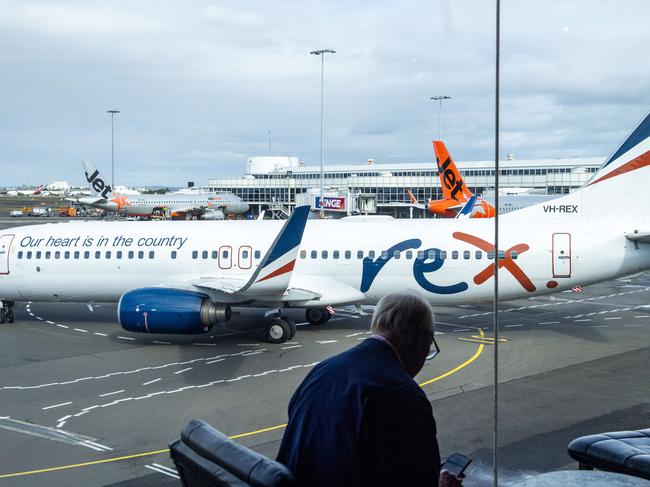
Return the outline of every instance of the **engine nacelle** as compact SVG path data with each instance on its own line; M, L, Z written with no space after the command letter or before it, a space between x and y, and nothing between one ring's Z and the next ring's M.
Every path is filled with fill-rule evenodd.
M204 220L223 220L225 217L224 213L222 210L212 209L205 209L201 217Z
M118 319L121 326L127 331L147 333L192 334L205 332L218 322L228 321L231 316L231 309L229 305L218 304L211 302L207 295L197 292L183 290L163 288L143 288L130 291L122 295L118 304Z

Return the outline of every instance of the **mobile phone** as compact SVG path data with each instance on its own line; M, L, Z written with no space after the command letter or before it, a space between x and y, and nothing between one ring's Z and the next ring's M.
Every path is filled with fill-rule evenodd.
M466 456L459 453L452 453L447 459L443 465L442 468L447 471L451 474L458 478L462 475L465 470L472 460L471 458Z

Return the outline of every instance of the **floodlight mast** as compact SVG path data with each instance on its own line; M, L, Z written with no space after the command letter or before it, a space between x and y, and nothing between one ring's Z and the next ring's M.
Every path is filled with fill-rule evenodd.
M439 101L439 108L438 112L439 118L438 116L439 122L439 129L438 140L441 140L441 113L442 101L445 100L450 100L451 98L450 96L444 95L440 95L438 96L434 96L430 97L430 100L437 101Z

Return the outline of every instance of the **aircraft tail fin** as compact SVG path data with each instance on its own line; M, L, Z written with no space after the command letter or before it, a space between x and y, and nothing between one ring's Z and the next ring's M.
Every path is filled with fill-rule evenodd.
M112 188L99 172L99 170L89 161L82 161L86 179L89 184L90 190L94 196L100 196L105 199L109 198L113 193Z
M407 193L409 196L410 201L412 206L413 206L419 209L426 209L426 205L422 204L419 203L416 197L415 197L410 189L407 189Z
M458 169L450 155L443 141L433 141L433 146L443 194L443 199L451 199L459 201L464 201L472 197L473 193L468 189Z
M478 197L478 196L474 195L469 199L457 214L455 218L461 219L464 218L471 218L474 212L474 206Z

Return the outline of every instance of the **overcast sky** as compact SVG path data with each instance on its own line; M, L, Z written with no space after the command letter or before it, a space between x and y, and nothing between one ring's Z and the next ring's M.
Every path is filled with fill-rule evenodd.
M271 129L273 155L295 155L311 166L319 163L320 131L320 60L308 51L327 47L338 51L325 59L325 163L400 162L432 162L431 140L438 134L438 105L429 96L448 95L442 111L442 136L457 161L494 158L494 2L485 0L313 1L63 1L0 0L2 115L0 119L0 185L51 183L55 180L82 181L81 160L92 160L107 176L110 172L110 107L123 111L115 119L116 183L182 185L190 179L204 185L209 177L241 177L250 154L268 155L268 133ZM607 156L650 108L649 2L644 0L502 0L502 102L501 153L513 152L516 158Z

